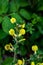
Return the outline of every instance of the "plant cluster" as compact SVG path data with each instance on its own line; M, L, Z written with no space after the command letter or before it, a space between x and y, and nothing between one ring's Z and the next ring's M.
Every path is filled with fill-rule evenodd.
M0 0L0 65L43 65L43 0ZM12 54L13 52L13 56L12 58Z

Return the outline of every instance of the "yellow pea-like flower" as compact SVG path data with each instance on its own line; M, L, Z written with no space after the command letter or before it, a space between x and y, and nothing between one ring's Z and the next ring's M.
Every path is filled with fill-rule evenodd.
M17 64L20 65L24 64L23 63L23 61L22 60L18 60Z
M10 45L8 44L5 45L5 50L7 50L8 51L10 47Z
M16 21L16 18L13 18L13 16L10 20L13 25Z
M26 33L25 30L26 29L20 29L20 30L19 34L24 35Z
M31 62L31 65L35 65L35 62Z
M32 51L36 52L38 50L38 46L37 45L33 45L32 47Z
M9 33L12 37L15 33L14 29L10 29L9 32Z

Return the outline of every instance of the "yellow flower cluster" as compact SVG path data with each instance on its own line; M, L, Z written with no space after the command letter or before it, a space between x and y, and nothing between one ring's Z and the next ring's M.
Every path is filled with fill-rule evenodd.
M25 23L21 25L21 28L19 32L19 35L24 35L26 32L24 28L25 28Z
M35 64L34 60L33 62L32 60L31 65L43 65L43 63L39 63Z
M10 35L13 36L20 36L25 34L25 28L24 30L25 24L25 23L19 26L22 28L19 30L19 34L17 35L15 34L15 30L14 29L10 29L9 32ZM16 21L16 19L12 17L10 20L11 23L15 23Z
M13 36L17 36L15 33L14 29L10 29L9 32L10 35ZM26 34L25 33L25 29L20 29L18 37L19 36Z
M19 31L19 35L18 36L24 35L26 32L24 28L25 26L25 24L20 25L21 27L21 29Z
M8 44L6 44L4 48L5 48L6 51L11 50L9 51L13 51L13 49L14 49L12 44L10 43Z
M36 52L38 50L38 46L37 45L33 45L32 47L32 51Z

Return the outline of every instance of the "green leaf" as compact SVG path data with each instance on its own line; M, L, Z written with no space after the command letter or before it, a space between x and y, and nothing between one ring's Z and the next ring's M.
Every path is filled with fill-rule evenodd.
M26 56L27 51L25 47L24 46L20 46L20 54L24 56L25 54ZM25 53L24 51L25 49Z
M0 49L0 65L1 65L2 60L1 51L1 47Z
M5 16L3 21L2 24L3 31L8 34L10 29L14 28L14 23L13 25L10 21L10 18L6 16Z
M20 7L24 7L28 6L29 2L28 4L28 1L24 0L26 1L22 0L11 0L10 3L10 12L17 12L18 11Z
M5 45L9 43L10 36L9 38L8 34L5 38L1 39L0 40L1 49L3 45L3 49ZM2 53L3 53L3 52L2 51Z
M22 0L17 0L17 4L18 3L20 7L25 7L29 5L28 1L24 0L26 1Z
M1 23L3 19L0 15L0 23Z
M37 26L38 29L41 34L43 34L43 17L40 17L40 20Z
M2 39L6 37L7 35L4 31L0 29L0 39Z
M10 5L10 12L14 12L18 11L19 7L19 4L15 1L17 0L13 1L15 0L11 0Z
M26 11L25 9L21 9L20 11L20 15L26 19L28 20L31 19L32 14L31 13Z
M43 0L39 0L38 4L37 11L43 11Z
M40 32L39 31L35 32L37 31L33 32L33 34L31 36L31 40L33 41L39 38L40 36Z
M1 47L0 50L0 61L2 59L1 54Z
M3 62L2 65L12 65L13 58L11 57L6 58Z
M23 21L19 14L15 13L10 16L16 18L18 24L19 22L20 24L24 22Z
M43 26L38 26L39 31L42 35L43 33Z
M38 9L38 11L43 11L43 6L40 6Z
M8 10L8 4L9 0L0 0L0 15L5 14Z

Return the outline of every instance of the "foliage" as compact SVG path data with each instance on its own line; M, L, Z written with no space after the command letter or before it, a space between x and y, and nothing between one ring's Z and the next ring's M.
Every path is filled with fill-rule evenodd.
M32 60L33 61L37 64L38 62L42 63L43 61L43 53L42 55L41 53L42 59L41 57L41 59L39 59L40 57L38 59L37 58L38 54L40 56L40 54L41 52L42 53L43 49L43 0L0 0L0 61L1 59L0 63L3 65L9 65L10 63L10 61L12 65L13 65L12 62L13 58L12 60L13 57L12 58L11 56L11 61L10 60L9 62L10 58L6 58L3 62L2 58L3 60L3 54L4 56L6 52L9 53L11 52L11 54L14 53L14 55L13 55L14 57L15 53L17 57L16 59L16 63L15 61L16 64L18 59L23 59L21 60L25 59L25 63L26 61L25 65L30 64L31 61ZM34 55L31 49L32 45L37 45L39 48L38 52L36 52L38 53ZM10 44L8 43L13 43L10 45L16 49L16 52L15 50L11 51L13 49L8 50L8 51L4 48L6 44ZM9 30L11 34L12 34L10 30L10 29L14 29L15 34L14 32L13 36L12 37L9 33ZM16 19L16 23L12 24L14 23L11 23L11 19L14 18ZM21 28L22 30L21 35L20 32ZM18 57L21 56L21 58ZM12 21L14 21L13 19ZM29 59L31 58L31 60ZM16 44L17 43L19 44ZM36 61L37 59L37 62Z

